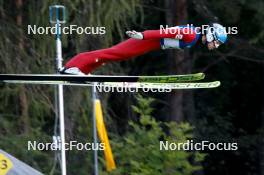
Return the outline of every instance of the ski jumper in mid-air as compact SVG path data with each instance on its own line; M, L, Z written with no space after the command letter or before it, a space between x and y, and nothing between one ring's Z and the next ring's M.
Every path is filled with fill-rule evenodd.
M208 28L204 34L195 28L187 26L177 26L175 27L157 30L147 30L143 32L129 31L125 33L131 38L109 48L92 51L88 52L84 52L77 55L70 59L60 71L60 73L65 74L77 74L82 75L90 73L105 63L110 62L117 61L121 61L133 58L154 50L165 49L181 49L195 45L199 41L204 44L206 44L209 50L217 49L221 44L225 43L227 39L227 35L223 26L214 22L213 24L210 24Z

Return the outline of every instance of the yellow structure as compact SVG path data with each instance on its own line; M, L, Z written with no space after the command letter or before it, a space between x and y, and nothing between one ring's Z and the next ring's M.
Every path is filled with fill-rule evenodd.
M105 144L104 154L105 156L106 163L106 167L107 171L111 171L115 169L116 169L116 167L114 159L111 148L109 141L108 136L104 122L103 117L101 103L99 99L96 99L95 103L96 107L96 122L98 134L101 141L101 142Z

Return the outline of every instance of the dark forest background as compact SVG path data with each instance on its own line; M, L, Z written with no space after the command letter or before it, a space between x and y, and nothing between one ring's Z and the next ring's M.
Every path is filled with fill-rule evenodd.
M180 50L163 50L149 53L128 61L108 64L97 70L96 74L156 75L181 74L200 72L204 72L207 80L221 80L222 86L216 89L192 90L179 90L168 93L101 93L100 97L103 103L104 115L118 169L109 173L105 171L103 156L100 152L100 174L174 174L200 174L204 175L241 174L264 174L264 141L263 137L264 119L264 97L263 90L264 72L263 61L264 49L262 45L264 40L264 1L260 0L247 1L243 0L217 0L125 0L66 0L62 1L42 0L38 1L30 0L0 0L0 73L54 73L55 41L53 35L27 35L27 25L49 26L49 18L48 9L50 5L59 4L65 5L67 12L67 21L66 25L75 24L79 26L106 26L107 35L63 35L63 56L66 61L78 53L108 47L126 39L125 31L130 30L142 31L150 29L159 29L160 25L167 25L171 26L189 24L197 26L211 22L218 22L226 26L237 26L239 34L230 36L227 43L216 50L210 51L200 43L190 49ZM51 142L54 131L55 116L54 111L54 87L46 85L10 85L2 84L0 88L0 148L8 152L46 174L59 174L58 165L54 166L54 152L48 151L27 151L27 140L34 140L45 142ZM75 140L82 142L92 142L91 96L89 88L65 87L66 141ZM238 142L238 151L168 152L159 152L159 143L162 139L180 142L190 139L197 141L208 140L212 142ZM93 167L92 152L85 152L69 151L67 157L69 174L92 174Z

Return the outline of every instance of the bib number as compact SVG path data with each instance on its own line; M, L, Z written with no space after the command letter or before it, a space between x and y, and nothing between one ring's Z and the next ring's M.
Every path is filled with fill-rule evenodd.
M6 175L8 172L13 166L12 162L3 154L0 153L0 175Z

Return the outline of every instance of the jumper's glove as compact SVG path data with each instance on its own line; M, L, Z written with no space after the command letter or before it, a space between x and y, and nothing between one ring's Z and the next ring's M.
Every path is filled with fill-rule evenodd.
M131 31L126 31L126 34L131 38L142 40L144 38L142 33L141 32L133 31L135 30Z

